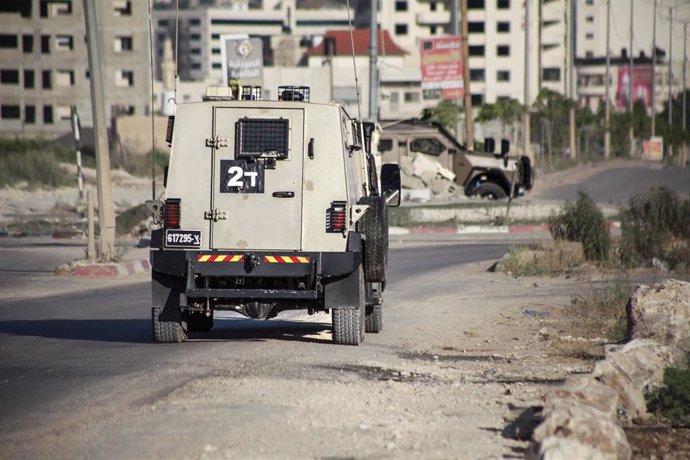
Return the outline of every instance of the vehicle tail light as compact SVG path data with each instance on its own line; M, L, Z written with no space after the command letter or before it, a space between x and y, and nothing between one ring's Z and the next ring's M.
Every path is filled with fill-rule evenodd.
M181 200L176 198L168 198L165 202L163 211L164 223L164 228L178 229L180 228L181 214L181 205L180 207Z
M327 210L326 221L326 233L342 233L346 228L346 201L335 201L331 203L331 207Z

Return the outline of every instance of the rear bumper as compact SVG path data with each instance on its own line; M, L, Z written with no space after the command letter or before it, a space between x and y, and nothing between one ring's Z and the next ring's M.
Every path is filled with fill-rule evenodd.
M203 276L234 277L258 277L265 278L298 277L310 275L319 275L323 277L335 277L348 275L353 272L361 260L361 252L305 252L295 253L252 251L241 253L230 251L158 250L153 250L149 253L152 270L172 276L183 277L190 273ZM253 258L258 261L258 265L252 265L249 261Z

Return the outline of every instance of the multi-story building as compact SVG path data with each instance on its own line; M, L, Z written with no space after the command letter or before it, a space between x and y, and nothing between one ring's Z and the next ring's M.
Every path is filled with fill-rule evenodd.
M671 30L671 17L669 9L663 2L658 2L656 12L656 38L654 38L654 3L643 0L633 0L624 2L612 2L609 29L610 52L609 99L614 108L619 107L617 99L619 69L625 72L631 52L634 60L634 65L647 68L651 67L652 48L655 41L657 50L654 91L657 112L662 109L669 96L669 59L672 67L671 84L671 92L675 95L685 85L682 81L684 60L683 37L683 25L676 22ZM581 105L597 110L605 99L606 73L605 63L607 36L607 7L606 0L585 0L577 5L576 63L578 86L578 100ZM677 3L674 12L677 21L680 14L686 22L690 17L690 4ZM630 51L630 36L631 32L633 37L633 45ZM631 29L631 6L633 11Z
M70 106L76 106L84 126L91 126L91 104L83 2L76 0L29 0L21 2L3 2L0 13L0 134L52 138L70 131ZM106 116L109 120L119 113L143 114L148 112L150 99L149 46L146 0L103 0L94 3L98 17L100 52L105 99Z

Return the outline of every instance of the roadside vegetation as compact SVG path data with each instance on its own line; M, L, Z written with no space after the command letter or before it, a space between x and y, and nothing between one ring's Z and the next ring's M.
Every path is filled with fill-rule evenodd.
M16 139L0 138L0 188L7 187L25 186L30 189L67 186L76 184L75 178L64 169L61 164L75 165L76 159L74 148L61 146L45 140L35 139ZM143 155L117 155L111 154L111 170L122 169L135 176L142 177L150 177L152 168L151 163L151 153ZM161 177L164 166L168 163L168 154L157 149L154 158L156 175ZM85 149L82 153L82 167L96 168L94 153Z
M647 396L647 404L649 410L668 419L675 426L681 426L690 427L690 352L686 358L686 367L682 368L673 367L665 369L664 376L664 386L656 390Z

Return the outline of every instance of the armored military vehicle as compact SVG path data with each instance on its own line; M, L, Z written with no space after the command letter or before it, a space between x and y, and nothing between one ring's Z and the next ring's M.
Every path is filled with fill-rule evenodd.
M462 187L466 195L494 199L523 195L532 188L534 177L531 161L527 156L509 157L510 144L505 140L501 142L500 152L495 152L495 142L492 138L485 141L485 152L468 151L465 147L458 143L452 135L438 123L415 119L383 124L378 144L378 148L384 162L400 163L403 157L418 154L430 157L455 174L455 183Z
M160 220L161 228L153 232L151 245L153 341L158 342L184 342L189 331L209 331L213 326L213 312L228 309L254 319L270 319L285 310L304 309L310 312L331 312L334 343L358 346L366 332L381 331L388 244L387 207L400 204L400 176L397 164L383 164L379 181L371 146L372 126L355 120L338 104L310 104L308 87L279 87L277 100L260 100L260 88L242 88L241 98L216 91L202 102L181 104L167 129L172 149L166 177L164 202L148 202L149 207Z

